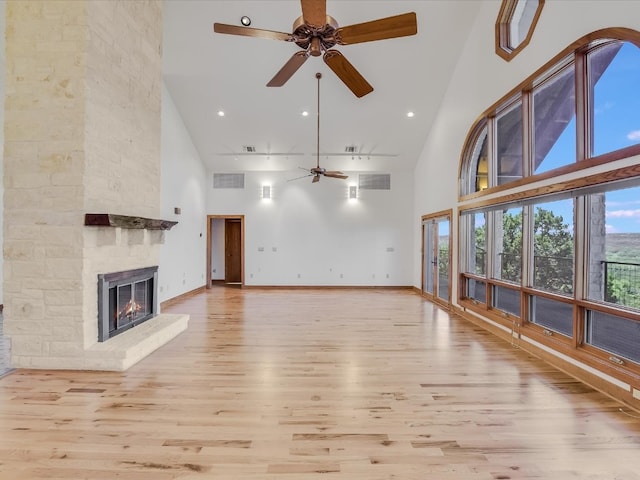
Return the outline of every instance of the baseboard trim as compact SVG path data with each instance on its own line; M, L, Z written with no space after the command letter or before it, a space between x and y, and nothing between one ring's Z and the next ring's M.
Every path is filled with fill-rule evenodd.
M204 285L197 288L179 295L170 299L164 301L160 303L160 308L161 310L169 306L179 303L184 300L188 298L204 292L207 287Z
M340 286L334 285L243 285L242 289L259 289L282 290L351 290L355 289L360 290L374 289L395 290L413 290L414 286L371 286L349 285Z

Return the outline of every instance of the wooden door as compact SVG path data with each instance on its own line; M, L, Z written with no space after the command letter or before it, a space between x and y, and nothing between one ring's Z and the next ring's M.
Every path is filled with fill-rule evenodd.
M242 283L242 263L241 252L242 236L241 219L225 219L225 283Z

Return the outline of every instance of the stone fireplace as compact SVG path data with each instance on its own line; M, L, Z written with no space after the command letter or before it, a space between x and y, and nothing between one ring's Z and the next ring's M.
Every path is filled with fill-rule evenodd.
M11 342L11 366L18 368L96 370L125 370L187 329L188 315L164 314L156 309L150 318L126 315L116 322L115 334L106 341L99 341L97 275L141 269L160 264L160 252L167 224L161 217L162 51L162 1L128 2L83 2L7 2L6 8L4 170L4 332ZM87 212L113 212L92 217L96 222L82 221ZM43 54L38 45L48 46Z
M158 266L97 275L98 276L98 341L103 342L140 324L154 317L158 312L157 297L157 276Z

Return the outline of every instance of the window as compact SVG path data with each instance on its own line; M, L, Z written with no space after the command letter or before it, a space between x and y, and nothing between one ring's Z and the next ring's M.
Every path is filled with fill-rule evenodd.
M569 337L573 336L573 304L565 302L556 299L532 294L529 298L530 311L529 318L531 322L544 327L543 333L548 335L552 332L557 332Z
M503 0L496 23L496 53L504 59L510 61L516 55L529 43L544 4L544 0Z
M533 287L539 289L563 295L573 296L574 288L574 243L573 232L574 228L573 215L573 198L534 205L533 244Z
M522 178L523 174L523 134L522 111L522 105L519 100L515 105L509 107L506 111L499 114L496 120L497 151L496 155L497 177L497 183L500 185Z
M640 97L637 86L640 82L640 33L631 30L613 29L599 33L626 34L631 40L586 37L579 48L569 49L558 56L559 60L553 65L535 73L519 92L510 94L485 112L472 128L463 152L460 174L460 195L489 195L513 186L529 184L560 172L569 173L608 161L640 154Z
M640 364L640 349L637 348L640 343L640 322L597 311L589 311L587 317L585 341L588 344L605 351L614 355L608 359L615 363L624 363L618 356Z
M640 143L640 97L637 90L640 83L640 48L628 42L611 41L603 44L594 49L589 55L589 81L590 89L593 93L593 148L592 155L596 156Z
M538 173L547 171L576 162L575 71L573 61L570 64L543 81L533 90L533 163L531 171Z
M602 302L618 307L640 310L640 187L636 186L597 193L588 195L588 209L589 213L588 226L588 263L587 298L597 302Z
M486 234L487 228L486 223L487 221L485 212L475 213L471 218L471 224L469 229L472 240L471 241L472 248L467 267L468 271L480 276L486 276L487 256L487 251Z
M495 223L496 225L495 234L497 245L495 251L496 256L494 262L495 269L494 278L518 284L521 282L522 267L523 229L522 231L523 213L523 208L521 207L495 211Z
M460 305L510 332L514 338L524 338L637 387L640 373L640 131L640 32L618 28L589 34L555 57L559 60L534 73L517 92L511 92L484 113L472 128L462 152L460 174Z

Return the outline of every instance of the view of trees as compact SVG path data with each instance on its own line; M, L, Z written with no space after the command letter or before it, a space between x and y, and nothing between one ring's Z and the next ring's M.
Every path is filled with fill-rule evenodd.
M556 215L552 212L538 207L535 212L534 223L534 286L546 290L568 295L573 294L574 244L572 231L560 215Z
M548 291L568 295L573 294L574 249L573 234L563 217L541 207L537 207L534 214L534 277L533 286ZM640 234L607 234L607 245L606 272L605 301L633 308L640 308ZM522 209L513 209L502 213L502 239L495 239L503 244L499 257L500 279L520 284L522 269L523 216ZM475 228L476 264L476 273L484 273L486 252L486 224Z
M534 214L534 286L541 289L570 295L573 291L573 236L568 226L561 215L556 215L551 211L538 207ZM519 283L521 278L522 266L522 228L523 216L521 208L517 213L506 212L502 215L503 229L501 264L501 271L502 279ZM482 225L475 230L476 252L483 252L486 244L486 226Z

